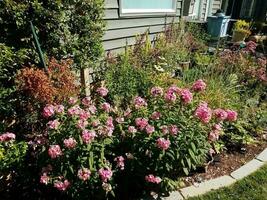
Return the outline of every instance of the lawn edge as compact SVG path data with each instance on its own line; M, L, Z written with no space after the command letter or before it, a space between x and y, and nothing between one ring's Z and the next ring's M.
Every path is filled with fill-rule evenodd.
M186 199L190 197L195 197L209 192L220 188L229 186L233 184L237 181L242 179L248 176L256 171L260 168L265 164L267 163L267 148L265 148L262 152L258 154L255 158L247 162L242 166L228 175L221 176L201 183L197 186L193 185L188 187L182 188L170 193L170 196L162 198L162 200L181 200Z

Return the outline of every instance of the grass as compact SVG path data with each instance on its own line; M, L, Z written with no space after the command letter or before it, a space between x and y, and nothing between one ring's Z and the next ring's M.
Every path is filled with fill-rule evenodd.
M189 200L267 200L267 165L266 165L261 168L261 169L240 181L229 187L216 190L213 191L201 196L197 197L189 198Z

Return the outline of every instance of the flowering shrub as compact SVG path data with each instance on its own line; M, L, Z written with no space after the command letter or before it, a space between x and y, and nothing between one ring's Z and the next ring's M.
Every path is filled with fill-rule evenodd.
M14 133L7 132L0 135L0 170L2 173L3 176L4 174L4 172L8 172L8 170L13 169L14 171L14 167L19 165L22 160L23 160L27 150L27 146L26 142L15 142L16 136Z
M198 93L205 92L206 85L203 80L199 80L193 84L192 89L178 87L174 85L166 89L159 87L153 87L148 98L138 96L134 98L129 108L125 110L120 110L104 100L108 93L108 89L102 86L96 90L99 98L94 100L87 97L80 101L72 97L66 105L47 105L43 110L43 116L47 118L47 136L43 143L44 148L41 154L43 168L40 172L40 184L51 185L60 191L64 191L74 197L91 197L96 198L96 194L108 195L114 192L121 194L124 189L130 188L141 189L145 188L149 190L155 187L164 190L170 186L168 180L183 174L187 174L198 166L203 164L212 143L218 139L222 130L223 121L236 121L237 113L231 110L211 109L206 102L199 102ZM136 182L141 188L135 186ZM123 198L128 198L122 195Z

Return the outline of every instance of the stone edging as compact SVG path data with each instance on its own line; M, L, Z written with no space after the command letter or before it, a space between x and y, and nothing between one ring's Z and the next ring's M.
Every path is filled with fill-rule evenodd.
M187 199L187 198L201 195L212 190L218 189L219 188L228 186L245 177L249 175L254 172L262 166L267 162L267 147L265 150L261 152L258 156L230 174L206 181L203 182L196 186L193 185L185 188L180 189L177 191L170 193L170 195L171 196L162 198L164 200L182 200Z

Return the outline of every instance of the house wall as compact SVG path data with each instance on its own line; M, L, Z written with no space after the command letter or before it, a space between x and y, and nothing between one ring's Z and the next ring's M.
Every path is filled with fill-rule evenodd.
M103 38L103 46L106 51L111 51L116 53L123 51L126 44L133 45L135 41L135 35L144 33L148 28L151 39L158 33L162 32L166 24L170 24L173 20L178 21L181 15L182 4L182 0L177 0L177 10L176 15L154 16L137 16L130 18L124 18L119 16L119 0L105 0L105 19L107 23L107 30Z

